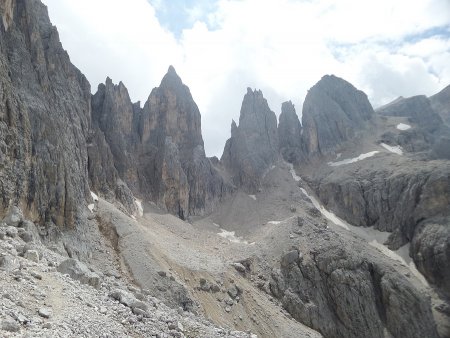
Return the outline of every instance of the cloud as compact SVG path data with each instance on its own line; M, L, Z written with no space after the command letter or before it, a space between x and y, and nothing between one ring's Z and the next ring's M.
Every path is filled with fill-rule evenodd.
M241 102L247 87L262 89L272 109L278 114L283 100L293 100L300 116L302 102L309 88L325 74L332 73L344 78L366 92L374 105L380 105L399 96L422 94L431 95L450 83L450 2L446 0L426 0L420 1L398 0L361 1L357 0L221 0L208 7L206 2L187 3L182 18L169 11L164 20L173 20L172 24L160 23L158 15L164 5L163 1L129 0L43 0L49 7L51 18L59 29L62 41L75 63L87 76L94 88L109 75L116 82L123 81L134 100L145 100L153 87L158 85L169 64L173 64L184 82L189 86L202 114L203 133L207 154L220 156L226 139L230 134L231 118L238 119ZM176 33L165 28L176 25L180 31Z

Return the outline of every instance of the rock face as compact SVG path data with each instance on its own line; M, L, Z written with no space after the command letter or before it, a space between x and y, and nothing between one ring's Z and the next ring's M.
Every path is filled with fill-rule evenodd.
M259 187L259 181L265 172L278 158L279 145L278 141L277 122L275 113L271 111L261 91L253 91L248 87L247 93L244 97L240 113L239 126L233 121L231 128L231 138L227 140L221 160L221 162L231 175L235 185L242 187L250 192L255 192Z
M450 218L437 217L437 218L423 222L416 230L411 245L411 254L418 268L427 278L430 281L439 288L444 291L445 295L450 295L450 268L448 263L450 258Z
M302 140L302 128L294 106L291 101L282 103L282 110L279 119L278 132L280 152L284 159L289 162L295 164L299 164L304 157L304 152Z
M317 171L312 177L304 177L314 189L321 201L341 218L346 220L351 224L364 227L371 226L382 231L388 231L392 233L388 241L390 248L395 250L409 242L414 242L413 258L417 262L419 270L431 281L438 281L443 289L450 289L449 279L441 278L450 272L448 265L443 263L443 255L448 255L443 246L435 247L439 241L447 242L449 237L439 238L430 233L432 226L423 224L436 217L444 218L450 216L450 168L447 161L409 161L400 167L391 165L380 158L367 161L367 166L351 170L347 168L335 167L326 174ZM443 251L438 255L431 255L434 250ZM418 252L425 252L420 258Z
M100 85L98 91L92 98L93 135L94 145L89 152L90 163L89 168L91 181L99 190L123 200L123 204L127 205L129 201L127 187L135 194L154 201L160 206L182 218L207 212L230 190L205 154L201 130L201 117L197 106L193 100L189 90L182 82L172 66L158 88L154 88L142 110L138 103L132 104L126 88L122 83L115 86L109 78L104 85ZM126 185L116 183L118 179L122 180Z
M89 197L87 165L86 134L89 128L90 110L90 85L78 69L71 64L69 57L62 48L56 28L49 21L46 7L38 0L18 0L16 1L1 1L0 46L0 189L2 197L0 203L0 215L4 215L11 206L19 205L28 217L42 224L51 222L59 226L71 227L80 221L81 209L85 208L85 202Z
M434 95L429 98L432 106L435 112L437 112L443 120L448 125L450 125L450 85L449 85L440 92Z
M332 338L385 337L387 331L390 337L438 337L433 321L429 301L407 278L396 272L392 266L388 266L377 258L366 254L366 250L355 243L351 244L351 252L346 249L349 244L340 238L323 240L312 239L314 247L302 247L300 255L298 250L289 252L281 259L280 270L273 270L270 286L271 293L281 301L286 310L297 320L319 331L326 337Z
M332 75L326 75L319 82L310 89L305 99L303 110L302 124L304 129L303 134L303 141L305 144L306 151L309 156L320 155L325 155L331 152L338 145L357 136L361 130L366 127L366 123L372 116L374 112L365 93L356 89L356 88L344 80Z
M210 209L226 194L229 189L217 171L205 156L204 145L201 133L201 117L197 106L193 100L188 87L184 85L172 66L171 66L162 81L160 87L154 89L150 95L142 111L139 124L139 132L141 150L139 160L142 171L140 178L140 191L149 194L161 205L165 206L170 212L178 214L182 218L189 215L202 214Z
M391 103L377 110L377 113L386 116L397 116L406 117L415 127L405 131L402 131L399 135L395 136L389 133L382 135L385 139L401 146L408 151L413 152L426 152L428 158L435 159L450 159L450 128L444 124L442 119L438 112L445 114L447 96L445 90L437 94L430 99L423 95L406 98L400 98Z

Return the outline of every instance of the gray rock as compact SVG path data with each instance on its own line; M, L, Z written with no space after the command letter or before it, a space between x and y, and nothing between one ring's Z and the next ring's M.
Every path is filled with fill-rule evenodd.
M448 125L450 125L450 85L446 87L443 90L436 94L430 97L430 102L434 111L438 113L444 122Z
M61 262L57 268L57 271L63 274L68 274L72 278L81 282L81 283L90 285L96 288L98 288L100 284L100 277L95 273L89 270L89 268L83 263L75 259L71 258Z
M240 289L234 284L228 288L227 292L230 297L234 299L240 295L242 293Z
M20 330L20 325L13 319L9 317L7 318L2 320L1 324L2 330L10 332L19 332Z
M6 235L10 237L14 237L13 238L18 236L18 229L16 227L12 226L8 226L6 229Z
M34 250L27 250L24 254L24 258L25 258L34 262L38 263L39 261L39 255L38 251Z
M93 122L96 129L92 151L88 152L92 158L91 181L100 189L112 191L115 185L116 177L120 177L133 192L138 193L183 219L191 215L201 214L213 208L215 204L231 190L205 155L200 126L200 113L188 89L182 82L172 66L170 67L159 87L153 90L143 108L136 104L132 104L125 86L121 83L116 87L109 78L105 84L100 85L98 91L92 98ZM113 168L118 168L116 173Z
M53 311L49 308L43 307L38 310L38 314L42 317L47 319L51 317L53 315Z
M9 226L17 227L22 221L23 219L23 214L21 210L17 206L13 206L10 211L9 211L5 217L2 222L6 223Z
M0 172L0 189L4 201L13 201L18 205L27 206L23 213L31 212L42 225L48 220L52 220L58 227L74 227L76 219L83 219L84 202L89 194L87 169L86 133L89 128L90 98L90 84L76 67L72 65L68 55L61 45L56 27L52 26L48 17L47 7L39 1L12 1L16 4L8 31L2 31L0 38L0 112L0 160L2 164ZM0 203L0 215L5 216L7 203ZM19 223L20 215L16 213L11 221L15 225Z
M356 242L350 244L345 240L333 237L326 241L312 232L309 236L309 259L300 260L298 264L282 264L280 271L273 271L270 283L270 289L273 295L280 300L286 310L297 320L329 337L366 337L373 338L384 337L384 327L390 335L397 338L406 337L438 337L432 316L429 299L381 256L377 258L370 254L365 255L367 248Z
M411 152L427 151L428 157L434 159L438 158L443 159L450 159L450 138L449 140L450 130L449 126L444 124L440 115L433 108L432 101L423 95L406 98L399 98L393 102L385 106L378 109L377 113L387 116L394 116L407 117L409 121L414 127L408 130L399 132L395 134L389 133L384 134L381 141L388 143L394 143L394 145L400 145L405 150ZM439 111L439 104L434 105ZM445 100L445 94L441 98Z
M118 289L117 289L112 292L108 295L112 298L117 300L122 304L133 309L139 309L145 311L149 310L148 309L148 305L143 302L136 299L133 294L130 293L126 291Z
M294 263L298 263L299 259L299 251L297 250L292 250L284 255L281 260L281 266L282 268L286 268L290 265Z
M302 138L305 145L305 150L309 157L319 155L325 155L331 153L342 143L362 134L374 112L372 107L368 100L367 95L344 80L332 75L326 75L315 85L309 90L304 102L302 116L303 133Z
M450 260L450 217L447 217L424 222L416 228L413 239L411 243L411 254L417 267L427 278L432 284L444 291L446 295L450 295L450 264L448 263Z
M240 263L232 263L231 265L239 272L244 273L246 272L246 269L244 265Z
M444 243L446 237L440 240L434 235L418 231L420 226L437 217L444 218L437 223L442 224L444 229L448 221L444 220L450 216L448 205L450 198L450 167L446 161L432 161L428 162L412 160L408 160L402 167L391 166L388 159L381 158L372 161L368 159L357 169L337 167L327 171L316 170L312 177L304 176L327 208L331 210L339 217L356 226L371 226L381 231L388 231L392 233L388 240L389 247L395 250L409 242L414 241L415 236L421 236L416 242L417 251L427 252L428 259L434 256L435 262L430 261L426 263L416 255L412 255L423 274L431 281L441 280L439 284L447 294L450 289L450 280L443 277L442 272L448 269L442 256L431 254L434 250L442 250L434 245L440 241ZM444 236L449 235L444 231L439 230L440 234Z
M301 134L302 134L302 128L294 106L291 101L282 103L281 113L279 117L278 133L280 150L281 154L286 161L297 165L305 160L303 159L305 158Z
M231 130L231 138L227 141L220 161L229 172L235 185L242 187L251 193L257 192L260 187L260 180L268 168L277 161L279 152L277 121L275 113L271 111L261 91L253 91L248 87L247 93L244 97L240 113L239 128L233 120Z

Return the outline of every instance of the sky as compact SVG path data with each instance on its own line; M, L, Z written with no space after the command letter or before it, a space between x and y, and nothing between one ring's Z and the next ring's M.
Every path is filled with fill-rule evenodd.
M388 103L399 96L432 95L450 84L450 0L196 0L42 0L48 7L51 20L58 28L63 46L68 51L72 61L86 76L91 84L93 93L108 76L117 84L121 81L125 84L133 101L145 102L153 88L158 86L169 65L173 65L184 83L189 87L202 115L202 131L207 155L220 157L226 140L230 137L231 119L238 121L241 104L247 87L261 90L273 111L279 116L282 101L292 100L300 117L302 104L308 90L325 74L333 74L343 78L365 92L374 107Z

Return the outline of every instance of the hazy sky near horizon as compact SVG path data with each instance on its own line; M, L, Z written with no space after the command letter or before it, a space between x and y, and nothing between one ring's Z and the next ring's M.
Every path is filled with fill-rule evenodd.
M42 0L48 7L52 23L58 27L63 45L68 51L72 61L87 77L94 91L109 75L115 83L124 82L133 101L140 100L143 104L154 87L158 86L169 65L173 65L185 84L189 87L202 115L202 128L207 156L220 156L226 140L230 135L231 118L238 121L241 103L247 87L261 89L272 110L279 116L282 101L292 100L299 116L306 92L325 74L334 74L345 79L366 93L374 106L382 105L400 96L431 95L450 84L450 0L222 0Z

